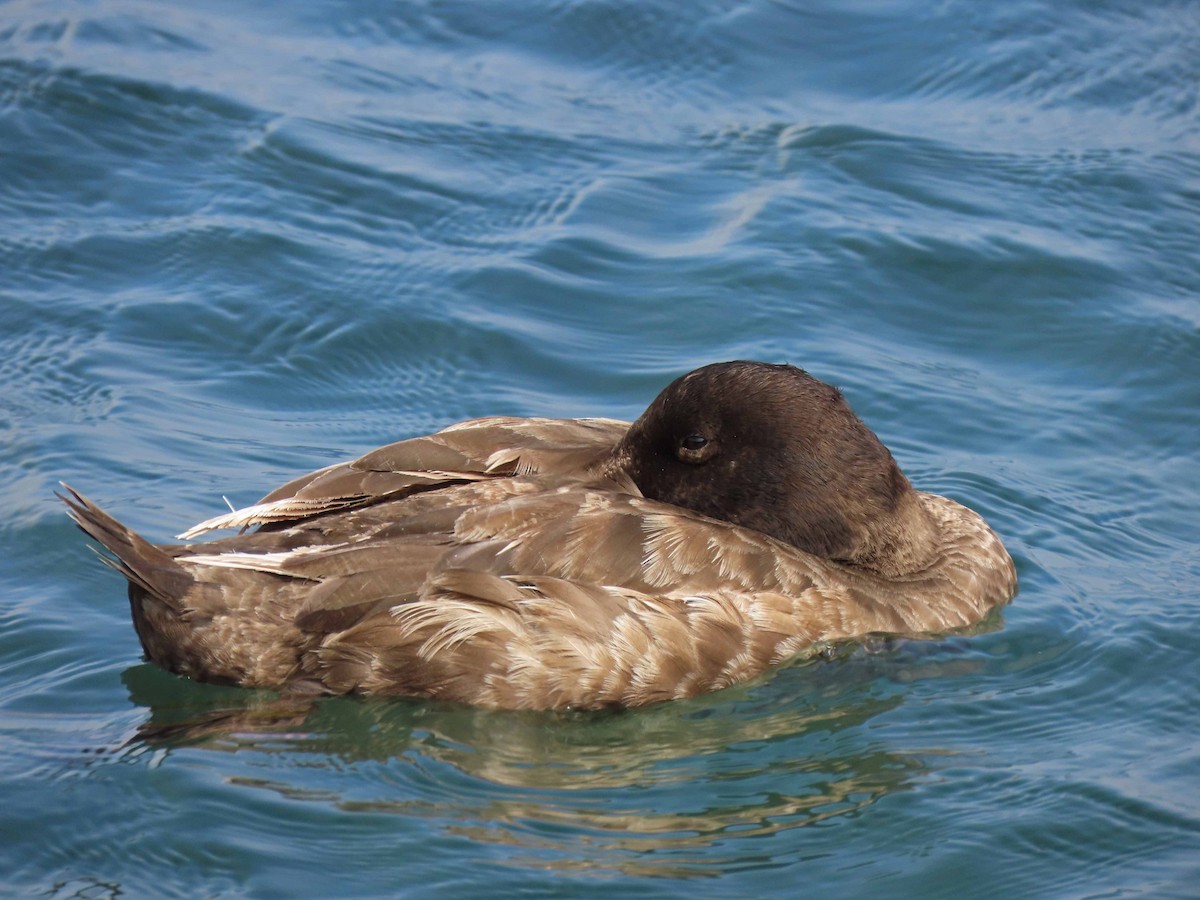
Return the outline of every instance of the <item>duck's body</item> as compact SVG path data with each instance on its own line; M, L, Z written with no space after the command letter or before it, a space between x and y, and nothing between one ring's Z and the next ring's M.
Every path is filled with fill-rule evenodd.
M416 695L505 708L633 706L703 693L737 683L822 644L875 634L930 635L971 626L1016 592L1015 570L1000 541L977 514L948 499L912 490L886 451L833 390L794 368L730 363L707 367L674 382L633 426L612 420L479 419L374 451L358 460L311 473L270 493L260 504L201 524L184 535L261 524L260 530L195 546L152 546L77 494L67 501L80 527L110 550L128 579L134 625L150 660L196 680L318 692Z

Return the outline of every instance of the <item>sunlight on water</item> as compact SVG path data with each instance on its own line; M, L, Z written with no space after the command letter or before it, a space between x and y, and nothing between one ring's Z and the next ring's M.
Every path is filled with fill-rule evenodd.
M45 896L758 895L816 889L837 896L1190 896L1200 857L1197 742L1200 503L1200 265L1200 17L1189 3L538 3L497 10L484 4L169 4L31 0L0 6L0 537L0 721L4 835L0 892ZM155 541L314 468L478 414L633 417L675 375L707 362L740 357L792 362L839 386L917 484L980 509L1013 550L1023 592L978 635L852 648L698 700L620 714L510 714L418 703L326 699L309 708L265 694L191 684L141 662L120 580L97 564L51 496L59 478L77 485Z

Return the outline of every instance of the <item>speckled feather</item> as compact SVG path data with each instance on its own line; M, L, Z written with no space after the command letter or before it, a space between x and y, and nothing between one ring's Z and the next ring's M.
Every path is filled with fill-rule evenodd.
M129 579L133 618L147 655L166 668L200 680L321 692L417 695L504 708L633 706L686 697L738 683L824 643L875 634L930 635L971 626L1015 592L1015 571L999 540L978 515L948 499L905 489L930 537L919 567L899 575L825 558L756 530L649 497L632 478L628 459L645 427L615 421L491 418L462 423L433 435L400 442L292 481L251 507L212 519L184 534L260 524L259 530L191 546L151 546L74 491L65 499L81 528L114 553L114 566ZM865 548L886 543L867 536Z

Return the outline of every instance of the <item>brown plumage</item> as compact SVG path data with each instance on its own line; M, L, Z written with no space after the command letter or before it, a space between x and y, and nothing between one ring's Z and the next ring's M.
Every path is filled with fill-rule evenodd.
M75 492L63 498L78 525L113 554L112 565L128 578L133 621L147 657L168 669L198 680L311 692L415 695L506 708L635 706L717 690L827 643L878 634L931 635L971 626L1016 592L1016 571L1000 541L977 514L949 499L913 490L889 453L834 389L789 366L736 362L710 365L672 382L633 425L606 419L479 419L377 449L357 460L305 475L268 494L259 504L202 523L180 537L258 524L258 530L197 545L151 545Z

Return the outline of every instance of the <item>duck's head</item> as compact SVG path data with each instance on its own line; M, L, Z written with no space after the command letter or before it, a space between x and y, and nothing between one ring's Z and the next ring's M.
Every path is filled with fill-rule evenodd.
M839 391L793 366L739 361L708 365L679 378L665 388L630 429L614 452L613 463L630 476L644 496L765 533L815 555L841 561L890 577L923 569L934 550L933 524L912 487L885 446L851 410Z

